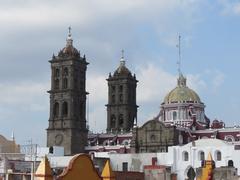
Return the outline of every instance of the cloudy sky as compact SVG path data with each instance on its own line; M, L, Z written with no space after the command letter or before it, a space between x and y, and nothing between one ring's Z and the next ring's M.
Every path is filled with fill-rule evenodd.
M46 144L46 129L48 125L49 111L49 96L46 91L50 89L50 66L48 62L53 53L57 54L59 50L65 46L68 26L72 27L74 46L80 50L82 54L86 54L89 64L87 74L87 89L90 93L89 102L89 121L90 129L95 132L103 132L106 128L106 109L104 105L107 103L107 86L106 79L109 72L113 72L119 64L122 49L125 50L126 63L130 70L135 73L139 81L137 92L137 102L139 106L138 119L140 125L158 114L160 105L166 93L176 85L178 52L176 47L178 34L182 35L182 70L188 81L188 86L197 91L206 106L206 113L212 121L215 117L225 121L227 125L239 124L240 100L239 96L240 88L239 73L240 65L240 2L236 0L131 0L67 0L40 0L10 0L6 1L0 0L0 92L0 133L10 139L11 133L15 133L17 143L25 144L32 138L33 142L42 145Z

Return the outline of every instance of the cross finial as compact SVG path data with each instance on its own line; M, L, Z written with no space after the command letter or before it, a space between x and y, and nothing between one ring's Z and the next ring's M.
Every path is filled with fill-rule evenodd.
M121 58L124 59L124 51L123 48L121 52L122 54Z
M67 42L67 46L72 46L72 41L73 43L71 32L71 26L69 26L68 29L68 33Z
M178 66L178 72L180 76L181 72L181 37L179 34L178 41L178 45L177 43L178 50L179 58L177 62Z
M70 25L68 28L68 32L70 36L71 34L71 29L72 29Z
M125 65L124 54L124 50L121 51L122 54L120 62L120 63L123 67Z

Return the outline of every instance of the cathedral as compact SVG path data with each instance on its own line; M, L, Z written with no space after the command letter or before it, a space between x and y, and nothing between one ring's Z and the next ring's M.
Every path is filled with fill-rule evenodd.
M137 123L137 114L138 106L136 103L136 90L138 81L135 75L127 68L124 56L121 57L119 65L113 73L109 73L107 80L108 88L108 101L106 106L107 112L107 125L105 133L94 134L89 131L86 125L86 96L88 93L86 90L86 73L88 63L84 54L82 57L80 53L73 45L73 41L70 29L66 42L66 46L56 55L53 55L50 61L51 67L51 88L48 92L50 95L50 111L49 124L47 130L47 147L60 146L64 146L65 155L73 155L77 153L107 152L128 153L159 152L168 152L168 147L171 146L181 145L193 142L198 139L220 139L232 143L240 141L240 127L225 127L224 122L215 119L211 122L205 113L205 106L196 92L187 86L187 78L180 72L177 80L176 87L167 94L161 104L160 111L153 119L146 122L140 127Z

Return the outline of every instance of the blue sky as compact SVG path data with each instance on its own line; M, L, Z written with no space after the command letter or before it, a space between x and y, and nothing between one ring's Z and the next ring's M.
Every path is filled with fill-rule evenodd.
M206 114L212 120L216 118L223 120L230 126L239 123L238 113L240 109L240 102L239 95L240 41L240 2L232 0L164 0L158 1L150 0L124 0L118 1L104 0L100 1L96 0L84 1L72 0L68 1L58 0L49 1L45 0L39 1L34 0L0 1L0 55L0 120L2 124L0 128L0 133L10 139L13 130L16 137L17 143L24 144L32 138L34 143L46 145L46 129L48 125L49 111L49 97L46 92L50 87L50 66L48 62L53 53L57 54L59 50L65 46L68 25L72 27L74 46L87 56L90 63L87 73L87 89L90 93L89 108L89 121L90 129L95 132L103 132L106 127L106 110L104 106L107 102L107 86L106 79L109 72L113 72L118 66L121 55L121 50L124 49L126 62L130 70L135 73L139 81L137 91L138 97L137 102L139 106L138 117L140 125L158 114L160 105L165 95L176 85L178 52L176 47L179 33L182 37L182 71L187 77L188 86L197 92L206 106Z

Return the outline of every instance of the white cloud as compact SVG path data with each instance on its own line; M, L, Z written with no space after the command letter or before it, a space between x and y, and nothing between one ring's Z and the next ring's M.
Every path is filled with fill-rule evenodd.
M189 87L197 92L198 91L200 91L207 88L207 86L206 82L202 79L202 75L200 74L188 74L187 77L188 82L187 80L187 82Z
M219 3L222 7L223 8L221 12L222 15L240 15L240 2L236 0L218 0Z
M107 122L106 115L106 111L105 104L107 104L107 94L108 96L107 86L106 75L104 74L97 73L93 74L90 74L87 78L87 90L90 94L89 96L88 94L89 101L87 113L87 118L89 125L91 131L98 132L105 131L106 129L106 120Z
M137 99L139 103L147 102L152 101L159 101L160 103L160 99L162 99L170 89L175 87L176 81L176 77L173 75L163 70L162 69L161 67L157 67L152 64L148 64L147 66L138 68L137 78L139 78Z
M107 127L107 113L106 109L103 104L99 105L95 105L94 108L93 106L90 113L89 114L89 124L90 130L96 133L105 132L105 131Z
M2 125L0 130L3 135L9 136L13 130L15 132L17 143L23 143L27 139L33 138L34 140L38 139L38 143L41 143L41 145L45 145L45 129L47 128L49 105L49 97L46 91L50 88L49 82L40 82L24 81L20 82L12 83L14 82L0 83L0 118Z
M50 87L49 83L29 82L19 82L15 84L7 83L1 83L0 86L0 92L1 90L0 97L0 105L6 105L14 107L18 106L19 108L24 110L39 111L44 111L49 108L47 108L48 96L46 92L49 88Z
M168 72L164 70L160 67L159 66L155 66L152 64L148 64L148 65L144 67L140 67L137 74L138 74L139 83L138 86L138 101L141 103L155 101L161 102L168 92L174 88L177 84L177 76ZM207 88L207 84L204 79L204 75L202 74L189 74L185 75L187 78L187 85L189 88L194 89L197 93ZM217 76L211 77L214 74L210 74L210 77L216 79L217 81L213 81L212 84L212 88L215 88L215 85L220 86L222 82L222 77L220 72Z
M184 25L179 24L182 28L186 27L196 21L197 17L193 17L201 5L203 1L197 0L180 1L178 0L164 0L158 1L154 0L150 1L146 0L134 0L136 1L122 0L115 1L109 0L104 0L100 1L96 0L87 1L81 0L69 0L68 2L61 0L45 1L25 1L21 3L3 3L0 8L0 20L1 24L6 24L8 27L21 25L21 28L26 28L54 26L62 26L75 25L85 29L90 25L94 25L102 26L101 22L105 21L105 23L110 22L113 24L117 24L121 18L125 21L123 25L128 25L132 26L134 24L145 23L145 22L153 24L158 27L157 29L163 31L169 30L172 28L169 28L171 17L175 18L180 18L177 14L181 14L181 19L185 19Z
M201 75L204 80L205 78L205 82L206 86L205 86L208 90L208 92L215 93L219 92L218 91L218 90L224 82L225 78L226 77L224 73L219 70L215 69L208 69L204 71Z
M213 85L213 90L216 91L217 91L217 90L223 83L225 79L225 74L219 71L215 71L215 77L213 79L213 83L212 81Z
M99 74L90 74L87 78L87 82L86 80L87 86L87 91L89 91L90 95L90 101L96 103L100 102L105 101L106 104L107 100L107 85L106 76L107 75L98 73Z

